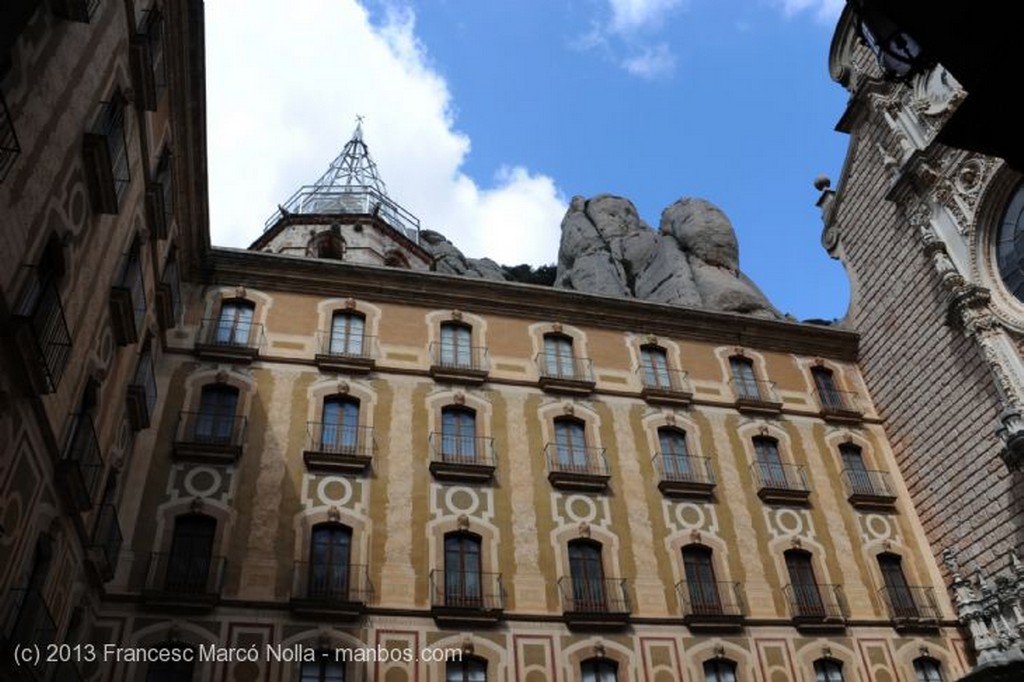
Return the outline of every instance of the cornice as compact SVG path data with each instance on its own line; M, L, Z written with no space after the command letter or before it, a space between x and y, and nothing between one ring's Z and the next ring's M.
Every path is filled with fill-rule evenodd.
M859 335L853 332L803 323L762 319L738 314L604 296L535 285L460 277L444 274L313 259L227 248L215 247L209 252L206 271L207 283L244 286L265 290L335 297L344 295L367 300L465 310L475 313L511 316L532 320L550 320L579 325L648 334L849 361L857 361Z

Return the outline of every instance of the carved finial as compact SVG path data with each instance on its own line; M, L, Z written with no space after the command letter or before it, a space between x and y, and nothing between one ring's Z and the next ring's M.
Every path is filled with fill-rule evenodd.
M802 548L802 541L800 537L794 536L791 540L791 546L798 549Z
M465 405L466 400L464 392L459 391L454 394L453 399L454 403L458 405Z
M825 364L824 360L820 357L816 357L813 362L814 366L817 367L823 367Z
M349 383L343 380L339 380L336 386L337 393L342 395L346 395L350 392L350 387Z
M813 185L818 191L823 191L831 187L831 179L827 175L823 174L819 174L813 181Z
M759 434L762 436L768 436L770 432L769 433L769 429L766 425L762 425L759 429Z
M239 286L235 288L235 297L242 299L246 298L246 288L243 286Z
M469 529L470 525L470 519L467 514L463 513L458 516L457 522L457 526L459 529L464 531Z
M692 543L702 544L702 536L700 530L692 529L689 536Z
M658 337L653 334L648 334L646 337L646 343L652 345L658 345Z
M849 444L853 444L854 442L853 434L848 431L847 431L845 436L844 443Z
M665 423L671 426L676 426L676 419L675 414L671 412L667 412L665 415Z
M1019 575L1024 574L1024 563L1022 563L1015 549L1010 549L1009 554L1011 566L1015 573Z
M822 647L822 657L828 659L832 659L832 652L831 647L826 645Z
M344 305L346 309L350 310L354 310L356 307L356 302L354 298L349 297L345 299Z
M883 543L883 547L884 551L889 552L892 548L892 544L890 540L886 539Z
M227 383L228 379L228 373L224 370L219 370L215 376L215 382L219 384L223 384Z
M589 523L584 521L578 525L578 530L580 537L586 538L590 538L591 534L591 531Z
M724 658L726 654L724 646L720 644L716 644L714 648L714 654L716 658Z
M463 313L458 309L454 309L451 313L451 319L455 321L462 321L463 317Z
M598 658L602 658L606 657L606 649L603 643L598 642L594 644L592 651L594 656Z
M203 499L197 496L193 498L190 504L190 509L192 513L197 514L202 513L205 504Z
M960 566L956 556L956 552L951 548L945 548L942 553L942 557L943 561L952 576L958 576L960 571Z
M341 518L341 514L339 508L333 504L328 510L327 515L329 521L333 523L339 523Z
M734 347L733 355L737 357L746 357L745 351L743 347L738 346Z
M475 652L475 647L473 641L472 635L466 635L462 638L461 645L461 649L464 654L471 655Z
M563 414L569 416L574 416L574 406L570 403L565 403L563 406Z
M563 329L562 324L558 322L554 322L551 327L553 331L557 333L561 333Z
M920 646L919 649L919 655L922 657L931 658L930 651L927 646Z

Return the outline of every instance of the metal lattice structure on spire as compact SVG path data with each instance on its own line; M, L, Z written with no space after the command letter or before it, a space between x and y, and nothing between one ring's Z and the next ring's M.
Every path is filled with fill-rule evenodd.
M363 138L362 117L357 117L357 124L352 136L336 159L314 185L303 186L274 213L264 227L268 230L283 219L296 215L370 215L380 219L418 243L420 226L417 218L388 197L386 186Z

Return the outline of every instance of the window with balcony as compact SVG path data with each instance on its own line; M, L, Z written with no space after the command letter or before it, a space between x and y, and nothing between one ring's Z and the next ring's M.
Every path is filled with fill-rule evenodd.
M222 301L217 316L203 320L196 346L200 355L213 359L248 363L257 357L264 340L262 324L254 323L255 303L250 300L239 298L230 298Z
M877 560L883 582L882 595L891 616L898 626L910 623L919 623L923 619L932 621L937 618L937 611L933 604L933 597L929 588L909 585L903 570L901 556L887 552L878 555Z
M853 443L844 443L838 446L843 465L842 476L850 503L857 507L872 508L889 508L896 502L896 495L888 473L883 471L870 470L866 467L861 448Z
M90 380L79 406L78 412L72 416L69 436L57 465L57 479L66 499L75 508L81 511L90 509L98 491L104 466L93 418L96 396L98 392L98 384Z
M362 314L349 311L338 311L333 314L332 319L328 351L330 355L364 356L364 340L365 318Z
M481 608L483 604L481 552L481 539L479 535L463 532L445 534L444 542L444 565L445 569L444 592L444 605L450 607Z
M13 166L15 161L21 150L14 126L12 117L7 106L2 90L0 90L0 183L4 180L7 174Z
M476 431L476 413L472 409L460 406L447 406L442 409L442 424L440 452L443 461L453 463L475 463L478 457Z
M680 429L672 427L660 427L658 431L658 435L663 468L663 474L666 478L687 480L692 479L695 474L694 468L689 455L686 439L686 433Z
M333 652L325 651L318 656L316 661L303 662L300 669L300 677L299 682L345 682L346 678L344 662L335 662Z
M457 661L449 661L446 665L445 682L486 682L487 676L487 660L474 656L463 655L461 660Z
M174 217L174 197L173 160L168 150L165 149L160 157L152 183L147 187L146 198L147 217L155 235L159 239L167 239Z
M253 302L239 299L224 301L221 307L216 328L215 343L222 345L247 346L251 336L255 306Z
M729 359L734 388L738 398L759 401L761 398L761 393L759 387L759 383L756 377L753 361L744 357L734 356Z
M709 497L715 486L709 462L706 458L694 456L688 448L686 431L672 426L663 426L657 430L659 450L655 455L654 464L659 477L658 490L667 495Z
M682 554L689 598L689 605L692 612L697 615L717 615L722 613L723 607L713 566L711 549L700 545L690 545L682 548Z
M447 366L455 366L472 367L472 328L467 325L455 322L443 322L440 326L440 364Z
M83 148L94 210L99 213L114 214L119 212L123 199L131 183L126 124L126 100L118 90L109 102L104 103L94 127L83 136Z
M704 661L703 668L705 682L737 682L736 669L736 663L727 659L719 658Z
M581 664L581 676L583 682L617 682L618 678L617 675L618 666L616 662L605 658L584 660Z
M594 388L594 382L589 358L574 356L574 338L562 333L550 333L543 336L543 351L536 357L540 374L540 385L542 389L568 393L587 394Z
M649 344L641 347L640 352L641 363L640 372L642 387L642 397L649 402L672 404L688 404L692 398L692 390L683 371L674 370L669 367L667 350L659 346Z
M326 523L313 526L310 547L310 558L308 568L308 581L307 598L318 599L350 601L350 561L352 538L352 529L339 523Z
M196 655L192 648L182 643L172 642L161 645L155 648L161 650L159 654L152 657L166 660L156 660L148 665L145 682L192 682L194 678L194 671Z
M360 418L361 403L357 398L347 395L335 395L324 398L320 421L309 423L308 439L304 455L307 466L311 468L357 474L364 472L370 464L375 450L375 442L372 428L361 425Z
M770 487L784 488L788 487L787 475L781 459L777 441L773 438L763 437L754 437L753 442L762 482Z
M573 341L571 337L560 334L546 334L544 338L544 369L549 376L560 378L575 378L575 367L573 351Z
M185 595L197 595L211 592L211 574L215 571L213 552L217 523L214 518L200 514L186 514L176 517L170 550L166 557L166 567L164 572L163 591L168 594Z
M549 472L549 480L554 486L599 491L605 488L610 477L603 448L588 446L585 422L573 417L559 417L553 420L555 442L547 445L546 450Z
M570 418L559 418L554 420L554 426L558 467L560 471L588 473L590 464L587 444L585 422Z
M439 342L431 342L431 375L438 379L474 384L480 384L486 379L488 371L488 361L486 348L474 345L473 328L467 324L456 321L441 322L439 329Z
M146 304L144 280L141 258L141 246L137 236L125 255L120 274L111 289L109 298L110 318L115 340L121 346L137 342L146 312Z
M569 543L568 550L572 588L572 598L575 611L592 612L603 612L608 610L604 569L602 559L602 548L599 543L586 540L574 540Z
M140 102L145 109L155 111L158 107L160 95L167 84L167 70L164 55L164 19L159 9L154 8L144 11L144 16L132 40L132 70Z
M833 371L825 367L817 366L811 369L816 395L821 408L821 414L826 420L835 421L860 422L862 416L855 394L839 389Z
M182 305L181 292L180 274L175 251L172 249L167 258L158 284L155 293L157 317L162 329L169 329L174 327L181 316Z
M357 399L346 396L332 396L324 400L322 412L322 426L320 442L320 449L325 452L355 454L359 441L359 418L360 404Z
M28 268L28 277L14 316L14 335L32 391L42 394L55 393L63 374L70 356L72 344L58 288L59 281L64 271L62 247L55 234L48 242L38 265Z
M204 386L202 389L198 413L196 415L193 433L194 441L215 444L226 444L231 443L235 428L235 420L239 397L239 392L237 388L225 385L216 384Z
M787 504L803 504L807 502L810 492L806 482L803 467L783 462L778 442L774 437L758 436L752 439L755 455L755 461L753 465L754 478L758 488L758 495L764 502Z
M844 682L842 671L842 663L838 660L826 658L827 659L820 659L814 662L815 682Z
M641 356L644 386L649 387L667 389L671 388L671 378L669 372L667 351L662 347L651 345L646 345L641 348Z
M790 581L791 601L795 616L803 618L824 618L826 614L825 607L814 572L811 554L803 551L795 550L785 551L785 561Z
M34 645L42 649L56 640L57 630L44 595L50 575L53 558L53 539L47 534L42 532L37 539L30 571L22 587L11 589L5 596L5 605L10 607L7 619L0 622L0 640L4 645L16 643L26 646ZM47 671L44 665L42 672L44 678Z
M939 661L926 657L921 657L914 660L913 665L917 682L944 682Z

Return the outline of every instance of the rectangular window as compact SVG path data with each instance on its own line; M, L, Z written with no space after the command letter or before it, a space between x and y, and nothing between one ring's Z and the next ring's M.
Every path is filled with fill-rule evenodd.
M109 102L104 103L94 128L84 135L83 146L94 209L99 213L116 214L131 183L126 125L126 101L119 91Z
M329 354L334 355L340 355L360 357L364 356L364 333L365 321L362 315L346 312L338 312L333 315L329 344Z
M649 388L670 389L672 388L670 375L668 369L667 353L664 349L652 346L641 347L641 357L643 368L644 385Z
M549 334L544 337L545 357L545 365L546 373L550 376L561 378L571 378L575 376L572 338L556 334Z
M457 367L472 368L472 331L470 327L460 324L445 323L441 325L441 349L440 364L447 367Z
M753 363L751 360L741 357L731 357L730 364L736 397L740 399L757 400L761 400L761 394L754 370Z

